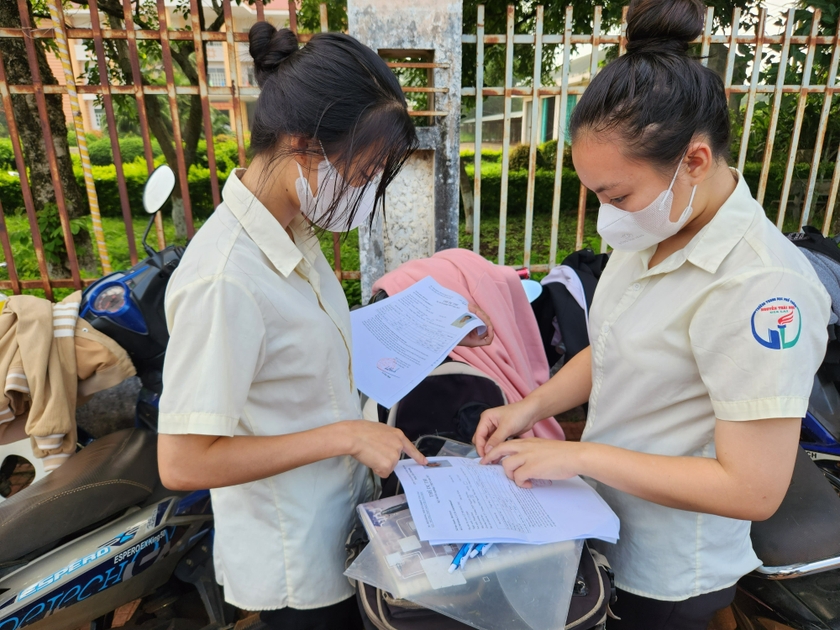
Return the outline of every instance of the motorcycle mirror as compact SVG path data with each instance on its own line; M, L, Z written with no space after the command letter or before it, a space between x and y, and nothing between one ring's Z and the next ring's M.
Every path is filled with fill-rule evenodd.
M164 164L155 169L149 176L144 187L143 196L143 203L145 211L152 216L161 209L171 194L174 189L175 183L175 174L168 165Z
M156 251L146 242L157 213L165 203L174 189L175 183L175 175L171 168L165 164L158 167L150 174L144 187L143 200L144 209L151 217L142 238L142 244L145 251L149 256L154 256Z

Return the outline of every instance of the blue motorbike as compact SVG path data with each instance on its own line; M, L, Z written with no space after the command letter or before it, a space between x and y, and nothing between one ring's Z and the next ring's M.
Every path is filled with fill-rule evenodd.
M233 610L224 604L213 572L212 555L213 519L208 490L181 494L163 488L158 475L155 432L164 353L168 339L163 306L166 285L185 249L174 245L157 252L146 243L155 216L173 190L175 179L170 167L161 166L150 175L144 190L144 207L151 217L142 242L148 257L127 271L110 274L84 290L79 316L127 350L142 382L135 428L118 431L94 441L80 433L80 448L67 462L50 474L39 474L31 485L0 503L0 630L65 630L87 626L99 630L111 627L114 610L129 608L133 627L148 629L186 627L207 630L229 627ZM193 612L187 625L171 625L178 614L174 609L191 583L197 590L204 611Z

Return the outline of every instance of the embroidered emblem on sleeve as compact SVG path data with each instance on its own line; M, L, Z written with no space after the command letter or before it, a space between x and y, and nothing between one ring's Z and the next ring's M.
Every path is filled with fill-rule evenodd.
M802 323L799 308L791 299L784 297L775 297L762 302L754 311L751 318L751 328L752 334L758 343L767 348L777 350L783 350L795 346L801 336Z

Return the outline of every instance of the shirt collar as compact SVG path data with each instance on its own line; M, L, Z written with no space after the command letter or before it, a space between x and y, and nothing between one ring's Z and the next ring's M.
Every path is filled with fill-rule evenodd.
M722 262L744 236L754 220L758 210L763 211L753 197L743 175L735 169L730 169L738 181L735 189L710 222L692 241L690 250L686 252L688 261L710 273L715 273Z
M294 242L280 223L242 182L240 178L246 170L237 168L229 176L222 192L222 197L225 203L253 241L282 275L287 278L305 257L310 263L314 261L314 255L319 246L317 238L302 215L295 217L289 226L295 238Z
M670 272L681 266L686 261L712 274L716 272L721 263L743 237L755 218L758 204L754 199L742 174L735 169L730 169L738 181L735 189L708 224L702 228L688 244L651 269L647 269L650 260L656 250L655 246L640 252L645 276Z

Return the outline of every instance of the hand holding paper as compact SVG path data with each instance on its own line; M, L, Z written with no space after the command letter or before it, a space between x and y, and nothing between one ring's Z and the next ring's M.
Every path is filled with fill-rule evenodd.
M598 538L611 542L617 541L619 528L618 518L596 492L579 477L560 481L541 481L530 489L520 488L508 479L500 466L482 465L476 460L454 457L430 458L427 467L404 460L399 463L395 471L403 486L419 538L432 544L498 542L544 543L585 538Z
M427 277L396 295L351 313L353 344L353 373L358 389L384 406L390 408L423 380L449 353L462 339L475 332L468 344L485 345L493 337L492 326L485 325L476 312L471 312L467 300L458 294L441 286L432 277Z
M581 443L534 438L505 441L497 445L481 459L481 464L500 464L509 478L522 488L532 488L532 479L566 479L576 476L580 470L575 466L575 454L580 452Z
M475 348L490 345L495 337L494 327L488 315L475 303L469 303L468 307L469 311L477 316L486 326L485 330L477 329L473 330L459 342L459 346Z

